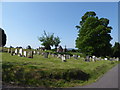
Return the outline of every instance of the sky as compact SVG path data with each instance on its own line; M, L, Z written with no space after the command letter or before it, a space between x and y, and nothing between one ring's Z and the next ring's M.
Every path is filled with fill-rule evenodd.
M39 48L37 47L41 46L41 42L37 38L44 34L43 33L44 29L47 33L48 32L52 34L53 32L55 36L59 36L61 41L60 45L64 48L65 44L67 47L68 48L75 48L75 41L77 37L78 31L75 27L77 25L79 25L80 20L81 22L81 17L88 11L92 11L96 12L97 16L100 18L106 18L110 20L109 26L110 26L113 28L111 34L111 36L113 37L113 41L112 39L111 44L113 44L118 41L118 2L2 2L2 23L0 23L0 27L4 29L7 36L7 41L6 45L7 47L12 46L14 47L21 46L24 48L25 48L29 45L33 48ZM1 6L1 2L0 4Z

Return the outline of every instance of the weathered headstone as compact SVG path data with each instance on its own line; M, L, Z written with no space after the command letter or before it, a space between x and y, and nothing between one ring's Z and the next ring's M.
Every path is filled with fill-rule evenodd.
M70 59L70 55L66 55L66 59Z
M28 52L27 58L28 57L29 58L33 58L33 51L32 51Z
M78 55L73 55L74 59L78 59Z
M37 51L37 55L40 55L40 51Z
M44 53L44 58L48 58L49 53L47 52Z
M85 61L89 62L90 61L89 56L86 56Z

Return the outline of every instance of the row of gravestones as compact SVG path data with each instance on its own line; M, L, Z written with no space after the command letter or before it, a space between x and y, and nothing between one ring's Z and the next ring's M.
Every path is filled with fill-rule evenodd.
M87 57L83 60L87 62L93 61L94 62L102 60L108 61L106 60L113 61L119 61L119 60L118 56L117 58L113 57L115 58L111 58L107 59L109 58L104 58L93 56L85 56Z

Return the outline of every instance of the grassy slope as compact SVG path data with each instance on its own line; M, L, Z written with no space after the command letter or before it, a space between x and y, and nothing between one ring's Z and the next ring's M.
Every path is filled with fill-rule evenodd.
M109 69L113 67L116 63L117 64L116 62L106 61L89 62L84 62L82 58L80 58L77 60L76 60L72 58L68 60L66 61L68 62L62 62L61 59L51 57L51 56L47 59L48 58L43 58L43 56L39 55L35 55L33 59L24 57L13 56L9 56L11 55L7 53L2 53L2 60L3 66L9 63L10 64L12 64L14 66L13 71L15 71L16 72L18 67L19 69L21 66L24 70L25 69L22 73L29 72L35 74L37 76L37 74L32 72L36 70L39 71L46 71L47 73L47 74L52 72L58 72L59 75L61 73L61 69L63 72L67 72L65 70L73 69L73 73L76 70L81 70L86 73L90 74L90 77L88 81L74 80L68 80L68 81L61 79L57 80L48 78L49 79L44 81L47 83L42 84L44 83L38 83L40 84L36 85L37 82L38 81L34 81L34 79L33 80L33 81L30 82L32 83L26 82L25 84L29 83L29 85L34 85L34 83L33 82L36 82L35 84L35 86L39 86L39 85L55 87L66 87L80 85L88 84L95 81L104 73ZM6 82L8 82L5 80L9 77L6 77L6 79L2 79ZM34 77L34 74L33 77L30 78L34 78L38 78L38 77ZM15 81L16 82L20 79L16 80ZM3 75L5 75L4 73L3 71ZM12 80L14 81L14 79L10 79ZM8 71L10 70L5 69ZM13 76L14 78L16 77L14 76ZM20 83L22 82L17 82ZM16 69L16 71L14 70ZM54 74L56 73L52 73ZM9 75L8 73L7 75ZM5 78L4 76L3 78Z

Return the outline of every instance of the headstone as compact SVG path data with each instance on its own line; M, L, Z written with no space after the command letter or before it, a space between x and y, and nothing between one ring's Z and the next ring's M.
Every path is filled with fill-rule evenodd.
M119 61L119 58L117 56L116 61Z
M37 51L37 55L40 55L40 51Z
M28 52L27 58L28 57L29 58L33 58L33 51L32 51Z
M70 59L70 55L66 55L66 59Z
M62 59L61 57L62 61L62 62L66 62L66 58L65 55L62 55Z
M96 57L94 56L92 56L92 61L95 62L96 61Z
M18 52L18 49L15 49L15 53L17 56Z
M104 60L109 60L106 58L104 58Z
M85 61L89 62L90 60L89 56L86 56Z
M11 55L12 56L13 56L13 52L12 47L10 51Z
M23 54L23 49L21 47L19 51L20 56L24 55Z
M48 54L50 53L46 52L44 54L44 58L48 58Z
M59 54L58 53L57 58L61 58L61 54Z
M36 55L36 51L33 51L34 55Z
M27 51L22 52L24 53L24 57L27 57Z
M10 53L10 49L8 47L8 53Z
M73 55L74 59L78 59L78 55Z

